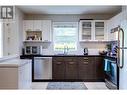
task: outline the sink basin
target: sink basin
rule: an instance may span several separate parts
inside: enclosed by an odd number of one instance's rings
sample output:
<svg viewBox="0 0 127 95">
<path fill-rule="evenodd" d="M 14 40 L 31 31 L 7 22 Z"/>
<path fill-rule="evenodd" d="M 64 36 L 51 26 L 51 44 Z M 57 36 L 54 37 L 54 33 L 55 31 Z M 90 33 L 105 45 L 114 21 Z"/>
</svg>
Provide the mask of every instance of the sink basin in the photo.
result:
<svg viewBox="0 0 127 95">
<path fill-rule="evenodd" d="M 76 54 L 57 54 L 55 55 L 63 56 L 67 55 L 67 56 L 71 55 L 69 56 L 74 55 Z"/>
</svg>

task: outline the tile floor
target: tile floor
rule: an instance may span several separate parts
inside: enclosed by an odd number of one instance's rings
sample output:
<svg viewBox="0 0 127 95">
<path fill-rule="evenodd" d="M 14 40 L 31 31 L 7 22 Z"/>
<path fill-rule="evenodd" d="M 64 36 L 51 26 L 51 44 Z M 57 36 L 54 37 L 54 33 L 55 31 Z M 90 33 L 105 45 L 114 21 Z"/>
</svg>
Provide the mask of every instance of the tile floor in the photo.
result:
<svg viewBox="0 0 127 95">
<path fill-rule="evenodd" d="M 104 82 L 84 82 L 84 83 L 88 89 L 89 90 L 108 90 L 108 88 L 106 87 Z M 32 85 L 32 89 L 38 90 L 41 89 L 45 90 L 48 84 L 48 82 L 33 82 Z"/>
</svg>

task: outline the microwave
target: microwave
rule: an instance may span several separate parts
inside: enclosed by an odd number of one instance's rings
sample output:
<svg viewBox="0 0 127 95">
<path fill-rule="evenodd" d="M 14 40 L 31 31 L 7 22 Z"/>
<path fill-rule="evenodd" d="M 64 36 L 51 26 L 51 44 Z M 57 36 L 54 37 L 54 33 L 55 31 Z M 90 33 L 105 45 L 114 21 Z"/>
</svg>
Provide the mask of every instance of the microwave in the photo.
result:
<svg viewBox="0 0 127 95">
<path fill-rule="evenodd" d="M 36 55 L 41 54 L 41 46 L 26 46 L 25 49 L 25 54 L 28 55 Z"/>
</svg>

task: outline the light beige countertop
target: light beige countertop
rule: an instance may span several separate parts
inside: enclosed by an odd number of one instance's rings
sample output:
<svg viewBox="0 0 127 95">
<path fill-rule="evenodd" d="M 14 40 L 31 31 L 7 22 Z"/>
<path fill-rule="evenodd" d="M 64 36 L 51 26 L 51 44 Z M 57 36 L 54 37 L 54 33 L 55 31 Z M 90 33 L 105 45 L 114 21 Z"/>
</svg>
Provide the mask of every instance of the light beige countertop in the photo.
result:
<svg viewBox="0 0 127 95">
<path fill-rule="evenodd" d="M 5 60 L 1 62 L 0 63 L 0 68 L 5 67 L 9 67 L 7 68 L 11 67 L 9 68 L 15 67 L 19 67 L 24 65 L 30 63 L 31 60 L 30 59 L 26 59 L 14 58 L 16 59 Z"/>
</svg>

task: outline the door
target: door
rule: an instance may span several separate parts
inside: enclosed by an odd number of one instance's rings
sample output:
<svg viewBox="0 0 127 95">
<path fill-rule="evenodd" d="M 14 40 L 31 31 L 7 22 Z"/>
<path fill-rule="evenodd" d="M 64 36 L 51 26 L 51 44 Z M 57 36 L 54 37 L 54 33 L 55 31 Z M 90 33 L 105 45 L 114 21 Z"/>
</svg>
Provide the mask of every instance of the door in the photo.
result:
<svg viewBox="0 0 127 95">
<path fill-rule="evenodd" d="M 42 31 L 42 20 L 34 20 L 33 23 L 33 30 L 36 31 Z"/>
<path fill-rule="evenodd" d="M 94 57 L 79 57 L 78 61 L 79 59 L 79 61 L 78 65 L 79 63 L 78 68 L 78 75 L 79 79 L 87 80 L 91 80 L 95 79 L 95 73 L 96 75 L 95 70 L 95 61 L 94 63 L 95 59 Z"/>
<path fill-rule="evenodd" d="M 96 69 L 96 75 L 95 73 L 96 77 L 95 75 L 96 79 L 100 79 L 98 80 L 103 79 L 104 79 L 104 75 L 103 66 L 103 57 L 95 57 L 95 61 Z"/>
<path fill-rule="evenodd" d="M 126 59 L 127 55 L 127 49 L 124 49 L 124 65 L 122 69 L 120 69 L 120 76 L 119 81 L 120 79 L 119 84 L 119 89 L 127 89 L 127 81 L 126 83 L 127 79 L 127 57 Z M 123 28 L 124 32 L 124 47 L 127 47 L 127 18 L 124 17 L 124 20 L 121 21 L 121 28 Z M 120 58 L 120 65 L 122 61 L 122 56 Z M 124 14 L 122 15 L 127 17 L 127 13 Z M 120 50 L 120 55 L 123 55 L 121 53 L 122 50 Z M 121 40 L 121 38 L 119 39 Z M 120 41 L 120 42 L 121 42 L 122 41 Z"/>
<path fill-rule="evenodd" d="M 23 22 L 24 26 L 23 24 L 24 30 L 25 31 L 33 31 L 34 23 L 33 25 L 34 21 L 32 20 L 24 20 Z"/>
<path fill-rule="evenodd" d="M 34 79 L 37 80 L 51 79 L 52 79 L 52 61 L 51 63 L 52 59 L 51 57 L 35 57 L 34 60 Z"/>
<path fill-rule="evenodd" d="M 95 21 L 95 40 L 101 40 L 99 41 L 104 40 L 104 39 L 105 26 L 103 25 L 105 25 L 104 21 Z"/>
<path fill-rule="evenodd" d="M 51 20 L 43 20 L 42 23 L 42 41 L 45 41 L 43 42 L 47 41 L 51 41 Z"/>
<path fill-rule="evenodd" d="M 78 64 L 78 75 L 79 79 L 83 79 L 84 80 L 89 79 L 89 71 L 88 73 L 89 69 L 88 57 L 79 57 L 78 60 L 79 61 Z"/>
<path fill-rule="evenodd" d="M 79 24 L 79 40 L 81 41 L 92 40 L 92 25 L 93 27 L 92 23 L 93 24 L 91 20 L 81 20 Z"/>
<path fill-rule="evenodd" d="M 52 75 L 53 79 L 59 79 L 57 80 L 61 79 L 65 79 L 65 66 L 64 59 L 61 57 L 53 57 L 52 62 L 53 66 L 52 67 Z"/>
<path fill-rule="evenodd" d="M 71 58 L 73 57 L 66 57 L 65 60 L 66 58 L 65 63 L 66 67 L 66 71 L 65 78 L 68 79 L 77 79 L 78 78 L 78 74 L 77 70 L 78 72 L 77 65 L 77 61 L 76 57 Z"/>
</svg>

